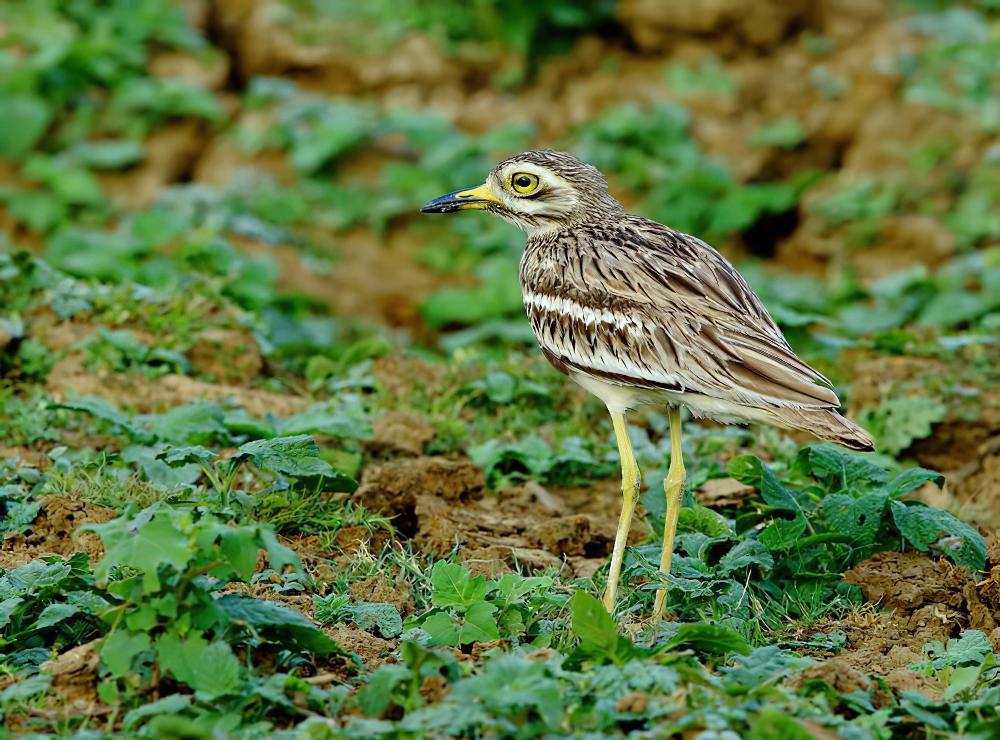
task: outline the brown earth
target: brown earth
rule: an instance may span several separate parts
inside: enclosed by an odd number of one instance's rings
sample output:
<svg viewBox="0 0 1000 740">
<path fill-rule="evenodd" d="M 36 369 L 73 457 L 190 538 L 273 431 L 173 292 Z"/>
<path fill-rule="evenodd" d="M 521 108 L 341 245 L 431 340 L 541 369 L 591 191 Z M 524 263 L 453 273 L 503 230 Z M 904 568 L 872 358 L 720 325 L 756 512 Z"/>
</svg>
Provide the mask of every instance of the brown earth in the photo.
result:
<svg viewBox="0 0 1000 740">
<path fill-rule="evenodd" d="M 413 540 L 421 551 L 442 556 L 457 548 L 459 557 L 475 571 L 494 574 L 504 572 L 519 565 L 534 569 L 567 568 L 575 574 L 589 576 L 605 561 L 616 531 L 620 493 L 609 494 L 596 488 L 549 490 L 532 483 L 495 493 L 486 493 L 482 471 L 470 463 L 437 457 L 419 457 L 367 466 L 353 500 L 369 510 L 391 517 L 395 527 Z M 635 543 L 646 536 L 638 522 L 631 535 Z"/>
<path fill-rule="evenodd" d="M 18 567 L 45 555 L 70 556 L 73 552 L 82 551 L 89 555 L 91 563 L 95 563 L 104 555 L 103 545 L 95 533 L 78 531 L 84 524 L 99 524 L 115 518 L 118 513 L 111 509 L 87 503 L 74 497 L 53 495 L 40 498 L 41 510 L 29 529 L 23 533 L 9 533 L 4 536 L 0 550 L 0 568 L 7 569 Z"/>
<path fill-rule="evenodd" d="M 994 535 L 988 541 L 988 577 L 978 582 L 966 572 L 948 561 L 915 552 L 884 552 L 858 564 L 844 575 L 844 581 L 860 588 L 864 597 L 871 605 L 844 618 L 823 624 L 822 632 L 842 631 L 847 637 L 847 645 L 839 654 L 825 659 L 803 672 L 798 682 L 821 678 L 840 690 L 852 686 L 867 689 L 871 676 L 881 676 L 890 687 L 899 691 L 914 690 L 934 699 L 941 699 L 945 687 L 911 667 L 924 661 L 923 646 L 932 641 L 947 641 L 968 628 L 979 629 L 989 636 L 996 649 L 1000 647 L 1000 580 L 1000 540 Z"/>
</svg>

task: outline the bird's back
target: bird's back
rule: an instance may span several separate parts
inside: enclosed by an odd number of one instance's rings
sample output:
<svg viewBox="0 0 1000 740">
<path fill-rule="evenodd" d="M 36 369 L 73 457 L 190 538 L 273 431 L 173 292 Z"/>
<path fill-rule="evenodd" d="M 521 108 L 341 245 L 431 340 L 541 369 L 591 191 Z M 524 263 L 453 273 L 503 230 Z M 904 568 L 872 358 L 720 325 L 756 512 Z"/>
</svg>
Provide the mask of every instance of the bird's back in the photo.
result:
<svg viewBox="0 0 1000 740">
<path fill-rule="evenodd" d="M 755 420 L 809 431 L 855 448 L 870 448 L 871 440 L 865 432 L 835 412 L 840 403 L 828 380 L 797 357 L 769 314 L 743 278 L 717 251 L 699 240 L 644 218 L 625 216 L 615 220 L 581 224 L 529 237 L 519 271 L 527 315 L 545 356 L 557 367 L 601 397 L 603 392 L 630 405 L 648 402 L 684 403 L 697 414 L 725 420 Z"/>
</svg>

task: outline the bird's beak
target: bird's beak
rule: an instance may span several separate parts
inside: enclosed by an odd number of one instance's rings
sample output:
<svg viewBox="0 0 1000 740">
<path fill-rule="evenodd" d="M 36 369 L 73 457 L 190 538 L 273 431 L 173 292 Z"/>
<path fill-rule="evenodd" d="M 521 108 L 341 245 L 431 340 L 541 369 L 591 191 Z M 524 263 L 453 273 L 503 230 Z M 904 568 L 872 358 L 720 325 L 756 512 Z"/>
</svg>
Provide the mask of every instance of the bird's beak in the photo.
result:
<svg viewBox="0 0 1000 740">
<path fill-rule="evenodd" d="M 475 188 L 451 192 L 433 199 L 424 204 L 420 211 L 424 213 L 451 213 L 459 210 L 487 208 L 491 204 L 501 203 L 493 194 L 486 183 Z"/>
</svg>

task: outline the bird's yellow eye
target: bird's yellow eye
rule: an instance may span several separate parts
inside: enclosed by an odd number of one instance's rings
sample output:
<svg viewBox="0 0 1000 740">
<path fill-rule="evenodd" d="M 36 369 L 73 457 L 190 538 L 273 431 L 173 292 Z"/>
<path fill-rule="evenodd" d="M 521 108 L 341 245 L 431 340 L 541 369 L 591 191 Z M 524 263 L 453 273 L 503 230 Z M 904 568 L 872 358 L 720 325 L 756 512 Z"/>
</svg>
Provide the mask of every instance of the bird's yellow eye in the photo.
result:
<svg viewBox="0 0 1000 740">
<path fill-rule="evenodd" d="M 539 183 L 539 179 L 536 175 L 528 173 L 515 173 L 511 179 L 511 186 L 516 192 L 524 194 L 530 193 L 537 189 Z"/>
</svg>

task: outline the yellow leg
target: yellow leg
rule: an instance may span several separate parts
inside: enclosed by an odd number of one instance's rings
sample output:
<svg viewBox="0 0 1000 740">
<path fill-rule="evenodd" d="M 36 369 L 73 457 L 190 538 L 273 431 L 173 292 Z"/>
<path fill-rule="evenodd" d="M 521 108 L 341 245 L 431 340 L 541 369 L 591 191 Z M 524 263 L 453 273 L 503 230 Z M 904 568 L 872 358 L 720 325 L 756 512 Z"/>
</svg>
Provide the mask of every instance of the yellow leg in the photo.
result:
<svg viewBox="0 0 1000 740">
<path fill-rule="evenodd" d="M 640 486 L 640 472 L 635 460 L 626 425 L 624 413 L 611 411 L 611 415 L 622 466 L 622 480 L 623 502 L 613 550 L 607 585 L 603 600 L 604 605 L 609 613 L 614 613 L 618 583 L 620 578 L 622 563 L 633 514 Z"/>
<path fill-rule="evenodd" d="M 674 539 L 684 490 L 685 472 L 682 448 L 682 428 L 679 408 L 670 408 L 668 412 L 669 417 L 671 441 L 671 459 L 664 485 L 666 504 L 664 532 L 660 571 L 665 580 L 669 577 L 671 565 Z M 656 594 L 653 616 L 657 621 L 663 616 L 665 609 L 666 589 L 659 589 Z"/>
</svg>

